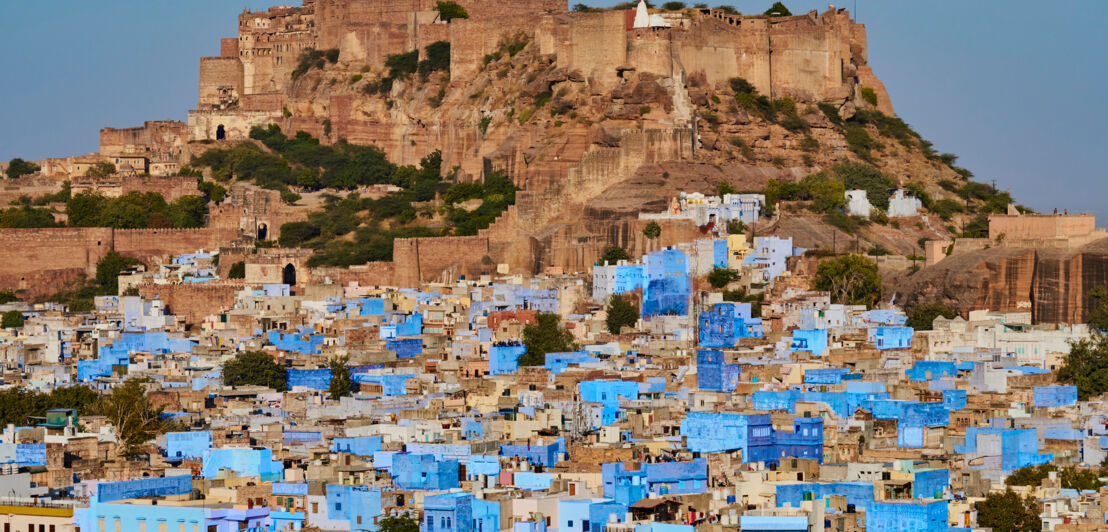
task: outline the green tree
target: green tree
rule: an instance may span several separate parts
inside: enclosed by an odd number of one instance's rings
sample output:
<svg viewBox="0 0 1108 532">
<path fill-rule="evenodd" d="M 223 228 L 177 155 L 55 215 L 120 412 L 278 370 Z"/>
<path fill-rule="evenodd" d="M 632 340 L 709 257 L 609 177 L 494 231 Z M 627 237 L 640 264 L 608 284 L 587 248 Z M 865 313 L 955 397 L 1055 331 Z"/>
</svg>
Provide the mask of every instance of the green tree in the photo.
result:
<svg viewBox="0 0 1108 532">
<path fill-rule="evenodd" d="M 1095 334 L 1090 338 L 1082 339 L 1072 343 L 1069 353 L 1057 374 L 1059 381 L 1077 386 L 1079 399 L 1086 400 L 1092 397 L 1098 396 L 1108 390 L 1108 336 L 1100 334 Z"/>
<path fill-rule="evenodd" d="M 867 198 L 871 204 L 883 210 L 887 210 L 889 203 L 889 189 L 895 187 L 896 183 L 890 178 L 872 166 L 858 162 L 843 162 L 830 168 L 830 174 L 843 183 L 845 189 L 861 189 L 867 191 Z"/>
<path fill-rule="evenodd" d="M 525 325 L 523 332 L 523 341 L 527 348 L 526 352 L 520 359 L 519 364 L 523 366 L 535 366 L 545 364 L 545 354 L 552 352 L 559 352 L 572 351 L 574 347 L 573 335 L 561 325 L 561 316 L 554 313 L 539 312 L 536 317 L 536 323 Z"/>
<path fill-rule="evenodd" d="M 39 171 L 40 167 L 36 164 L 24 160 L 20 158 L 13 158 L 9 163 L 7 170 L 8 179 L 16 179 L 24 175 L 33 173 Z"/>
<path fill-rule="evenodd" d="M 223 381 L 225 385 L 234 386 L 253 385 L 270 387 L 278 391 L 286 391 L 286 371 L 269 354 L 253 351 L 247 351 L 238 354 L 233 358 L 223 364 Z"/>
<path fill-rule="evenodd" d="M 644 227 L 643 232 L 644 236 L 650 239 L 655 239 L 661 236 L 661 228 L 659 224 L 655 221 L 651 221 Z"/>
<path fill-rule="evenodd" d="M 468 19 L 469 16 L 465 8 L 456 2 L 449 0 L 444 1 L 438 1 L 436 4 L 436 9 L 439 13 L 442 20 L 446 21 L 450 21 L 454 19 Z"/>
<path fill-rule="evenodd" d="M 6 209 L 0 209 L 0 227 L 9 228 L 30 228 L 53 227 L 61 225 L 55 222 L 53 214 L 50 209 L 44 208 L 36 208 L 26 204 L 19 206 Z"/>
<path fill-rule="evenodd" d="M 14 291 L 10 290 L 0 290 L 0 304 L 4 304 L 14 302 L 19 300 L 18 295 Z"/>
<path fill-rule="evenodd" d="M 48 393 L 41 392 L 24 388 L 11 388 L 4 390 L 0 390 L 0 426 L 6 426 L 10 424 L 21 426 L 35 423 L 34 418 L 42 418 L 47 410 L 55 408 L 69 408 L 76 409 L 79 415 L 89 414 L 99 399 L 99 394 L 85 386 L 57 387 Z"/>
<path fill-rule="evenodd" d="M 419 532 L 419 523 L 411 517 L 405 514 L 390 516 L 380 519 L 378 524 L 379 528 L 379 532 Z"/>
<path fill-rule="evenodd" d="M 95 408 L 97 414 L 106 418 L 115 429 L 121 444 L 116 452 L 128 457 L 140 454 L 142 450 L 141 446 L 152 439 L 172 429 L 175 424 L 161 417 L 164 408 L 154 408 L 146 396 L 146 384 L 151 381 L 147 379 L 131 378 L 114 388 L 107 394 L 101 396 Z"/>
<path fill-rule="evenodd" d="M 630 260 L 630 256 L 622 247 L 615 245 L 611 245 L 606 247 L 600 258 L 600 263 L 616 264 L 619 260 Z"/>
<path fill-rule="evenodd" d="M 245 279 L 245 265 L 244 261 L 239 261 L 232 264 L 229 270 L 228 275 L 229 279 Z"/>
<path fill-rule="evenodd" d="M 207 200 L 216 203 L 222 202 L 226 196 L 226 188 L 219 184 L 212 181 L 201 181 L 198 185 L 198 190 L 204 194 Z"/>
<path fill-rule="evenodd" d="M 670 1 L 662 4 L 662 9 L 669 11 L 678 11 L 682 10 L 686 8 L 686 4 L 684 2 L 676 1 Z"/>
<path fill-rule="evenodd" d="M 329 359 L 328 363 L 332 376 L 328 391 L 331 398 L 336 399 L 346 396 L 350 396 L 352 392 L 353 383 L 348 366 L 349 360 L 349 356 L 343 355 Z"/>
<path fill-rule="evenodd" d="M 96 280 L 104 294 L 113 295 L 118 294 L 118 276 L 124 270 L 130 267 L 143 264 L 142 262 L 137 259 L 123 256 L 117 252 L 113 251 L 108 253 L 98 261 L 96 271 Z"/>
<path fill-rule="evenodd" d="M 96 178 L 106 178 L 115 174 L 117 170 L 115 165 L 109 162 L 100 162 L 93 165 L 87 172 L 88 176 Z"/>
<path fill-rule="evenodd" d="M 811 210 L 815 212 L 826 213 L 842 207 L 845 199 L 845 186 L 839 181 L 830 178 L 822 172 L 805 177 L 801 183 L 805 193 L 805 199 L 811 200 Z"/>
<path fill-rule="evenodd" d="M 713 268 L 713 270 L 708 274 L 707 279 L 712 286 L 717 289 L 721 289 L 739 277 L 739 273 L 734 270 L 722 268 Z"/>
<path fill-rule="evenodd" d="M 941 316 L 947 319 L 951 319 L 955 316 L 954 312 L 943 304 L 938 302 L 932 302 L 917 305 L 913 307 L 907 321 L 906 325 L 918 331 L 923 330 L 931 330 L 936 317 Z"/>
<path fill-rule="evenodd" d="M 1014 471 L 1006 478 L 1005 483 L 1010 486 L 1039 486 L 1044 479 L 1048 477 L 1050 472 L 1056 471 L 1056 467 L 1050 464 L 1045 464 L 1037 466 L 1032 466 L 1020 468 Z"/>
<path fill-rule="evenodd" d="M 282 225 L 280 231 L 280 236 L 278 240 L 280 246 L 288 248 L 297 247 L 321 234 L 321 228 L 311 222 L 304 222 L 290 222 Z"/>
<path fill-rule="evenodd" d="M 1074 489 L 1080 491 L 1095 491 L 1105 484 L 1099 480 L 1100 475 L 1100 471 L 1092 469 L 1081 469 L 1074 467 L 1068 467 L 1061 470 L 1059 477 L 1063 488 L 1068 489 Z"/>
<path fill-rule="evenodd" d="M 302 198 L 299 194 L 297 194 L 286 188 L 281 190 L 280 191 L 280 196 L 283 202 L 289 205 L 293 205 Z"/>
<path fill-rule="evenodd" d="M 24 319 L 22 313 L 17 310 L 11 310 L 4 313 L 0 319 L 0 327 L 5 328 L 16 328 L 24 326 Z"/>
<path fill-rule="evenodd" d="M 611 334 L 619 334 L 624 326 L 634 326 L 637 322 L 640 316 L 639 308 L 633 304 L 626 298 L 618 294 L 611 297 L 607 310 L 606 327 Z"/>
<path fill-rule="evenodd" d="M 995 532 L 1041 532 L 1042 526 L 1038 505 L 1034 498 L 1030 495 L 1023 499 L 1010 488 L 1003 493 L 990 492 L 984 501 L 976 503 L 978 526 L 990 528 Z"/>
<path fill-rule="evenodd" d="M 745 229 L 745 224 L 740 220 L 736 219 L 732 219 L 727 221 L 726 225 L 726 229 L 729 234 L 740 234 L 744 233 Z"/>
<path fill-rule="evenodd" d="M 319 177 L 316 172 L 308 168 L 303 168 L 297 175 L 297 179 L 296 184 L 301 187 L 311 190 L 319 189 L 320 183 Z"/>
<path fill-rule="evenodd" d="M 844 304 L 873 306 L 881 295 L 881 281 L 876 263 L 860 255 L 848 255 L 824 261 L 818 266 L 815 278 L 815 289 L 829 292 L 834 303 Z"/>
<path fill-rule="evenodd" d="M 781 2 L 777 1 L 768 9 L 764 13 L 764 15 L 773 17 L 780 16 L 791 16 L 792 14 L 786 6 Z"/>
<path fill-rule="evenodd" d="M 1108 291 L 1103 287 L 1096 287 L 1089 291 L 1088 297 L 1089 301 L 1089 313 L 1086 320 L 1089 327 L 1101 332 L 1108 332 Z"/>
</svg>

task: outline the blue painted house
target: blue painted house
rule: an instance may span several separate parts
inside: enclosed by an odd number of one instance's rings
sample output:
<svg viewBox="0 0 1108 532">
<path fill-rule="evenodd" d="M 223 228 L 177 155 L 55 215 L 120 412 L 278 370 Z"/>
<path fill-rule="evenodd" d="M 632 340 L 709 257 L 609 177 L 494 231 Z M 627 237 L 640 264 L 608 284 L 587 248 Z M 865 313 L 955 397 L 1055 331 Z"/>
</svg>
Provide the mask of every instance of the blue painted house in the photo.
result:
<svg viewBox="0 0 1108 532">
<path fill-rule="evenodd" d="M 932 532 L 947 532 L 949 515 L 947 500 L 930 502 L 920 501 L 895 501 L 869 502 L 866 507 L 866 530 L 876 532 L 913 532 L 917 531 Z"/>
<path fill-rule="evenodd" d="M 397 453 L 392 458 L 391 471 L 395 485 L 402 489 L 417 490 L 447 490 L 459 487 L 459 464 L 457 460 L 451 459 L 436 460 L 436 456 L 429 454 Z"/>
<path fill-rule="evenodd" d="M 699 339 L 701 347 L 734 347 L 740 338 L 763 337 L 763 332 L 761 319 L 752 317 L 752 308 L 750 303 L 720 303 L 715 305 L 711 312 L 704 312 L 700 313 L 699 332 Z"/>
<path fill-rule="evenodd" d="M 645 284 L 642 309 L 642 318 L 662 315 L 688 315 L 688 301 L 691 291 L 691 283 L 688 257 L 681 251 L 671 248 L 650 253 L 644 257 L 645 269 Z"/>
<path fill-rule="evenodd" d="M 828 349 L 828 334 L 826 329 L 814 329 L 810 330 L 800 329 L 792 331 L 793 334 L 789 349 L 789 352 L 806 351 L 818 356 L 824 355 Z"/>
<path fill-rule="evenodd" d="M 814 459 L 822 463 L 823 454 L 823 418 L 794 418 L 793 432 L 775 430 L 768 414 L 757 415 L 707 412 L 690 412 L 681 423 L 681 434 L 686 437 L 686 447 L 693 452 L 707 453 L 740 450 L 743 463 L 756 462 L 778 463 L 784 457 Z"/>
<path fill-rule="evenodd" d="M 702 349 L 697 351 L 697 385 L 699 389 L 724 392 L 733 392 L 736 388 L 740 375 L 740 366 L 736 364 L 729 364 L 724 362 L 724 352 L 717 350 L 708 350 Z"/>
<path fill-rule="evenodd" d="M 518 359 L 526 353 L 526 346 L 518 342 L 505 342 L 495 344 L 489 348 L 489 375 L 509 374 L 513 374 L 517 372 L 519 368 Z"/>
</svg>

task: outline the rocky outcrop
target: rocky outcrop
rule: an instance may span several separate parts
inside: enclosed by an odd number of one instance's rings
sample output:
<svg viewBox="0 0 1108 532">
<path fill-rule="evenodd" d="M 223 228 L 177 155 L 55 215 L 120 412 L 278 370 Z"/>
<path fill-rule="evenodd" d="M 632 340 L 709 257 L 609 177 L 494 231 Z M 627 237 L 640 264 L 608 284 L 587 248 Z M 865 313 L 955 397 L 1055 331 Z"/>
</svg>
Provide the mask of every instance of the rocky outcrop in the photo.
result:
<svg viewBox="0 0 1108 532">
<path fill-rule="evenodd" d="M 983 309 L 1006 311 L 1031 311 L 1034 323 L 1078 323 L 1087 321 L 1090 303 L 1089 293 L 1094 288 L 1108 286 L 1108 239 L 1102 239 L 1074 250 L 1009 248 L 1003 247 L 986 249 L 954 255 L 899 281 L 894 288 L 898 300 L 909 306 L 920 303 L 938 301 L 966 316 L 970 310 Z"/>
</svg>

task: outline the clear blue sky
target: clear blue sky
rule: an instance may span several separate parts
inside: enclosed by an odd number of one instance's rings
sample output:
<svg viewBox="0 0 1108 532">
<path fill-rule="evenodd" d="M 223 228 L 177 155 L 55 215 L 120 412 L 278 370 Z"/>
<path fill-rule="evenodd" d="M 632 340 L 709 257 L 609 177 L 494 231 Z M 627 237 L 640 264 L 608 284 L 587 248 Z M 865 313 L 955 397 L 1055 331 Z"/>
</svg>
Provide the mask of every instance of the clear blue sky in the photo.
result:
<svg viewBox="0 0 1108 532">
<path fill-rule="evenodd" d="M 1102 26 L 1108 18 L 1108 2 L 1097 0 L 1054 2 L 1015 0 L 857 0 L 858 19 L 867 25 L 871 66 L 889 89 L 896 112 L 941 151 L 959 154 L 959 164 L 973 171 L 979 179 L 1011 191 L 1016 200 L 1045 213 L 1057 208 L 1097 213 L 1099 226 L 1108 224 L 1104 155 L 1108 150 L 1108 97 L 1108 34 Z M 21 1 L 7 2 L 0 23 L 0 73 L 0 161 L 95 152 L 101 126 L 127 127 L 158 119 L 185 119 L 186 111 L 195 106 L 199 56 L 218 54 L 218 38 L 236 35 L 236 14 L 244 8 L 259 9 L 279 3 L 271 0 L 116 0 L 108 3 L 79 0 Z M 787 0 L 786 4 L 794 13 L 827 8 L 827 1 Z M 772 1 L 730 1 L 740 12 L 763 12 Z M 851 0 L 835 4 L 853 10 L 855 3 Z M 612 5 L 611 0 L 591 5 Z"/>
</svg>

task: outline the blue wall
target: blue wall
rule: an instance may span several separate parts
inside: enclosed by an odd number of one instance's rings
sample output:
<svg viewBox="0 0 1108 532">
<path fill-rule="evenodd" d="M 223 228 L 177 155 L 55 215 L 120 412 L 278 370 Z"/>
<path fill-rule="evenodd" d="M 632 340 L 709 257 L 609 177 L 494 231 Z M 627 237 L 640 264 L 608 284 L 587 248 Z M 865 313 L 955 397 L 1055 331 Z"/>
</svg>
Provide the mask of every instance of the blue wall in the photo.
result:
<svg viewBox="0 0 1108 532">
<path fill-rule="evenodd" d="M 299 386 L 317 390 L 328 390 L 332 378 L 332 374 L 329 368 L 307 370 L 287 369 L 286 374 L 287 385 L 289 389 Z"/>
<path fill-rule="evenodd" d="M 644 318 L 660 315 L 688 315 L 688 300 L 691 290 L 688 259 L 684 253 L 675 249 L 665 249 L 644 256 L 646 280 L 644 291 L 642 313 Z"/>
<path fill-rule="evenodd" d="M 171 460 L 175 459 L 190 458 L 199 458 L 203 457 L 205 451 L 211 449 L 212 445 L 212 434 L 208 431 L 199 431 L 195 432 L 172 432 L 166 434 L 166 457 Z"/>
<path fill-rule="evenodd" d="M 1076 404 L 1078 397 L 1076 386 L 1068 385 L 1070 386 L 1056 386 L 1034 387 L 1033 392 L 1033 406 L 1038 407 L 1055 407 L 1072 406 Z"/>
<path fill-rule="evenodd" d="M 422 354 L 422 350 L 423 346 L 421 338 L 406 338 L 404 339 L 390 340 L 386 342 L 386 349 L 395 352 L 398 359 L 402 359 L 413 358 L 417 355 Z"/>
<path fill-rule="evenodd" d="M 756 462 L 777 463 L 783 457 L 815 459 L 822 464 L 823 453 L 823 429 L 822 418 L 794 418 L 793 432 L 775 431 L 768 415 L 755 415 L 705 412 L 690 412 L 681 423 L 681 434 L 686 436 L 687 448 L 694 452 L 708 453 L 741 450 L 743 463 Z"/>
<path fill-rule="evenodd" d="M 435 459 L 434 455 L 426 454 L 398 453 L 392 457 L 392 474 L 395 485 L 402 489 L 444 490 L 459 488 L 459 465 L 457 460 L 447 459 L 440 461 Z"/>
<path fill-rule="evenodd" d="M 826 329 L 812 329 L 810 330 L 800 329 L 792 331 L 792 341 L 790 345 L 790 352 L 805 351 L 810 352 L 814 355 L 821 356 L 825 354 L 828 348 L 828 335 Z"/>
<path fill-rule="evenodd" d="M 141 497 L 175 495 L 189 493 L 192 489 L 191 477 L 186 475 L 167 477 L 141 479 L 117 482 L 99 483 L 97 487 L 97 502 L 105 502 Z"/>
<path fill-rule="evenodd" d="M 947 532 L 949 514 L 947 500 L 927 503 L 875 502 L 868 503 L 866 509 L 866 530 L 870 532 L 882 532 L 895 531 L 912 532 L 916 531 L 937 532 Z"/>
<path fill-rule="evenodd" d="M 912 497 L 916 498 L 943 498 L 943 489 L 949 487 L 949 469 L 936 469 L 934 470 L 919 471 L 914 474 Z"/>
<path fill-rule="evenodd" d="M 539 464 L 548 467 L 556 465 L 560 458 L 559 455 L 566 452 L 564 437 L 559 437 L 555 442 L 547 445 L 532 445 L 504 444 L 500 445 L 500 451 L 502 456 L 511 457 L 522 457 L 527 459 L 532 465 Z"/>
<path fill-rule="evenodd" d="M 518 372 L 518 360 L 526 351 L 526 346 L 520 343 L 506 343 L 496 344 L 490 347 L 489 352 L 489 371 L 490 375 L 511 374 Z"/>
<path fill-rule="evenodd" d="M 268 449 L 221 448 L 206 451 L 204 456 L 202 473 L 204 477 L 209 479 L 218 478 L 221 470 L 225 469 L 234 471 L 240 476 L 260 476 L 263 481 L 279 481 L 283 479 L 284 468 L 282 462 L 272 458 L 272 451 Z"/>
<path fill-rule="evenodd" d="M 870 483 L 858 482 L 835 482 L 831 483 L 814 483 L 780 484 L 776 485 L 776 507 L 783 507 L 787 505 L 796 508 L 800 507 L 806 493 L 812 493 L 811 499 L 822 499 L 835 495 L 845 497 L 847 503 L 862 508 L 867 504 L 875 500 L 874 484 Z"/>
<path fill-rule="evenodd" d="M 701 349 L 697 354 L 697 376 L 699 389 L 726 392 L 731 392 L 735 390 L 740 376 L 740 366 L 736 364 L 728 364 L 724 362 L 724 355 L 722 351 Z"/>
<path fill-rule="evenodd" d="M 878 350 L 901 349 L 907 349 L 911 347 L 914 330 L 910 327 L 900 326 L 880 326 L 871 329 L 873 337 L 871 340 Z"/>
</svg>

